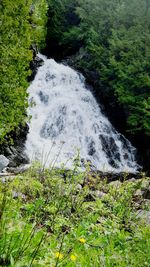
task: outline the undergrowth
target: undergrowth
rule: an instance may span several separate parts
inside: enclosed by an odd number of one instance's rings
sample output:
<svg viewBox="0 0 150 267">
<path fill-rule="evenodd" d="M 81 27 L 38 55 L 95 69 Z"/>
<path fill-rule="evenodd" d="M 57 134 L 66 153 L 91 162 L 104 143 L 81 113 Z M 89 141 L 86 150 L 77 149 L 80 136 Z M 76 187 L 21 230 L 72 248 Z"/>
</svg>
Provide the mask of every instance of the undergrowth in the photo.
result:
<svg viewBox="0 0 150 267">
<path fill-rule="evenodd" d="M 56 169 L 47 170 L 35 165 L 24 174 L 19 175 L 14 178 L 4 179 L 0 181 L 0 266 L 23 267 L 61 266 L 106 267 L 114 266 L 121 267 L 134 266 L 139 267 L 150 266 L 149 242 L 150 238 L 149 225 L 137 215 L 140 209 L 148 209 L 146 202 L 143 198 L 137 195 L 137 190 L 147 187 L 150 178 L 144 178 L 140 180 L 118 183 L 118 185 L 110 184 L 98 177 L 93 178 L 89 171 L 79 172 L 76 165 L 73 170 L 68 171 Z M 96 187 L 93 185 L 96 179 Z"/>
</svg>

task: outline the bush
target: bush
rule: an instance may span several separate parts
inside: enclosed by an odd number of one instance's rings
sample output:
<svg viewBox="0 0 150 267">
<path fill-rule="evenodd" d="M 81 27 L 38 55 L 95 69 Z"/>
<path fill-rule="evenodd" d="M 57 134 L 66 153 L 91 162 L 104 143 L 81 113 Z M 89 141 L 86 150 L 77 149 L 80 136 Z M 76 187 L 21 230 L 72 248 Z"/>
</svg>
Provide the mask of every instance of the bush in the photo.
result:
<svg viewBox="0 0 150 267">
<path fill-rule="evenodd" d="M 13 130 L 21 123 L 25 122 L 26 118 L 27 98 L 27 92 L 26 90 L 28 86 L 27 77 L 32 73 L 29 69 L 29 64 L 33 57 L 31 49 L 31 44 L 36 44 L 40 47 L 44 42 L 45 31 L 44 27 L 46 22 L 46 15 L 47 5 L 45 0 L 41 1 L 37 0 L 35 1 L 27 0 L 29 1 L 17 0 L 16 1 L 10 0 L 5 0 L 0 4 L 1 20 L 1 40 L 0 45 L 1 53 L 0 80 L 1 78 L 0 101 L 0 143 L 2 143 L 5 136 L 9 134 Z"/>
</svg>

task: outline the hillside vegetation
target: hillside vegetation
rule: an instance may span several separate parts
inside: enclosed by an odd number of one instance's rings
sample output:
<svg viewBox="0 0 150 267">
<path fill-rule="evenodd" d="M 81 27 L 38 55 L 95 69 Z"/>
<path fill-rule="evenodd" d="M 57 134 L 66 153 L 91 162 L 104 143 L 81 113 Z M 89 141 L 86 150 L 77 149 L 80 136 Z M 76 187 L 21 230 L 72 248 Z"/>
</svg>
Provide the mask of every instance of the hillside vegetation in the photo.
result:
<svg viewBox="0 0 150 267">
<path fill-rule="evenodd" d="M 115 266 L 120 267 L 148 267 L 150 262 L 150 234 L 147 215 L 149 207 L 148 192 L 149 178 L 144 177 L 138 181 L 134 179 L 127 181 L 125 176 L 122 183 L 118 181 L 108 184 L 107 179 L 103 180 L 95 174 L 91 174 L 88 169 L 83 173 L 79 173 L 77 163 L 72 171 L 58 170 L 53 168 L 46 170 L 36 165 L 23 175 L 19 175 L 15 177 L 0 179 L 0 266 L 19 267 L 24 266 L 41 267 L 51 266 L 111 267 Z"/>
<path fill-rule="evenodd" d="M 40 49 L 44 44 L 44 40 L 46 32 L 45 26 L 47 18 L 46 19 L 47 5 L 46 0 L 26 0 L 28 1 L 20 0 L 4 0 L 0 2 L 1 25 L 1 34 L 0 49 L 1 53 L 0 76 L 1 83 L 0 94 L 0 143 L 3 142 L 4 137 L 6 137 L 11 131 L 16 129 L 20 123 L 24 123 L 26 119 L 27 97 L 27 91 L 28 84 L 27 79 L 31 72 L 29 68 L 30 63 L 33 58 L 33 53 L 31 49 L 31 45 L 37 45 Z"/>
<path fill-rule="evenodd" d="M 134 136 L 140 136 L 147 141 L 150 134 L 150 48 L 150 0 L 109 0 L 105 1 L 99 0 L 30 0 L 26 1 L 20 0 L 15 1 L 9 0 L 3 0 L 0 5 L 1 19 L 1 68 L 0 111 L 0 143 L 13 130 L 26 120 L 27 95 L 28 79 L 31 73 L 29 66 L 30 62 L 33 58 L 33 53 L 31 47 L 36 44 L 40 50 L 44 47 L 46 38 L 46 53 L 52 56 L 62 58 L 76 53 L 75 62 L 75 66 L 85 72 L 94 73 L 94 78 L 92 78 L 96 85 L 96 90 L 101 92 L 110 107 L 109 114 L 114 113 L 110 110 L 116 105 L 119 109 L 118 113 L 123 112 L 123 122 L 125 125 L 125 130 Z M 146 150 L 147 158 L 150 150 Z M 147 145 L 145 144 L 146 149 L 148 149 Z"/>
<path fill-rule="evenodd" d="M 141 132 L 148 136 L 150 135 L 150 47 L 150 0 L 124 0 L 120 1 L 116 0 L 78 0 L 74 1 L 70 0 L 48 0 L 49 6 L 48 28 L 47 41 L 55 51 L 55 44 L 59 48 L 64 56 L 79 51 L 77 55 L 77 66 L 85 71 L 86 70 L 94 71 L 101 88 L 111 101 L 111 96 L 113 95 L 124 111 L 126 115 L 127 124 L 126 129 L 133 134 Z"/>
</svg>

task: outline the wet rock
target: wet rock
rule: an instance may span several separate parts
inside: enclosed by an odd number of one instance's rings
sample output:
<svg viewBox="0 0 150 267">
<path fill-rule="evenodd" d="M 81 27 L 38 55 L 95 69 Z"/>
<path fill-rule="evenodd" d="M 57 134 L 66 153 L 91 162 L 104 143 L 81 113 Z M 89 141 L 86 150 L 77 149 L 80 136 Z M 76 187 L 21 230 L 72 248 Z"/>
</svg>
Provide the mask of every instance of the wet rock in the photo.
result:
<svg viewBox="0 0 150 267">
<path fill-rule="evenodd" d="M 0 172 L 1 172 L 7 167 L 9 163 L 9 159 L 7 159 L 4 155 L 0 155 Z"/>
<path fill-rule="evenodd" d="M 30 64 L 30 69 L 32 70 L 32 74 L 31 75 L 28 79 L 29 82 L 33 81 L 33 79 L 34 79 L 36 74 L 39 67 L 43 65 L 44 62 L 43 59 L 40 58 L 36 55 L 33 60 Z"/>
<path fill-rule="evenodd" d="M 26 154 L 23 149 L 18 147 L 19 148 L 14 148 L 14 146 L 12 150 L 11 148 L 11 154 L 8 155 L 9 161 L 9 166 L 7 167 L 16 167 L 22 164 L 28 164 L 29 162 L 29 160 Z"/>
<path fill-rule="evenodd" d="M 9 161 L 8 167 L 16 167 L 22 164 L 28 164 L 29 162 L 29 160 L 25 152 L 25 143 L 29 128 L 27 124 L 23 125 L 25 126 L 21 125 L 14 132 L 10 133 L 10 136 L 13 141 L 13 145 L 10 145 L 9 141 L 5 143 L 8 143 L 6 144 L 2 144 L 0 148 L 0 154 L 3 154 Z"/>
</svg>

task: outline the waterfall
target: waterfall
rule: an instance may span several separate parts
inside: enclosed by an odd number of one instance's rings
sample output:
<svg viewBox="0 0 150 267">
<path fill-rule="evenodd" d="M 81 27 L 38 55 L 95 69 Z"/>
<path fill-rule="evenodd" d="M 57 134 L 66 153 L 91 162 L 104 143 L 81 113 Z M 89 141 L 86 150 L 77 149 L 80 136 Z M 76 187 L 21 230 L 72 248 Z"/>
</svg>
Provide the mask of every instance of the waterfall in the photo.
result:
<svg viewBox="0 0 150 267">
<path fill-rule="evenodd" d="M 79 73 L 68 66 L 56 63 L 53 59 L 48 59 L 40 54 L 38 56 L 44 60 L 44 64 L 40 67 L 34 80 L 28 88 L 29 96 L 29 103 L 28 114 L 31 118 L 29 124 L 29 132 L 26 143 L 26 152 L 31 160 L 43 161 L 47 167 L 54 165 L 59 167 L 63 164 L 67 168 L 71 168 L 74 163 L 74 160 L 78 152 L 80 154 L 81 164 L 83 166 L 88 162 L 93 168 L 105 172 L 136 172 L 138 167 L 135 158 L 135 149 L 127 139 L 121 134 L 117 132 L 106 117 L 102 112 L 100 107 L 96 101 L 89 88 L 86 86 L 84 77 Z"/>
</svg>

